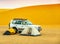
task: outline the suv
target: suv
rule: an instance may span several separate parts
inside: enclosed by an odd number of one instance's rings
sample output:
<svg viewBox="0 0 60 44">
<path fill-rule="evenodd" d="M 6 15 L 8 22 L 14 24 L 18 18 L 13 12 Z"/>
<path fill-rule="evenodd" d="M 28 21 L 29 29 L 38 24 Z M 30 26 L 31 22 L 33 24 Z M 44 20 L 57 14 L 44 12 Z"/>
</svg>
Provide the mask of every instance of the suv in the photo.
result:
<svg viewBox="0 0 60 44">
<path fill-rule="evenodd" d="M 35 27 L 40 33 L 41 29 L 40 25 L 33 25 L 29 20 L 20 18 L 14 18 L 14 19 L 10 21 L 9 26 L 9 28 L 13 28 L 16 29 L 17 32 L 22 32 L 25 28 L 30 26 L 31 27 Z"/>
</svg>

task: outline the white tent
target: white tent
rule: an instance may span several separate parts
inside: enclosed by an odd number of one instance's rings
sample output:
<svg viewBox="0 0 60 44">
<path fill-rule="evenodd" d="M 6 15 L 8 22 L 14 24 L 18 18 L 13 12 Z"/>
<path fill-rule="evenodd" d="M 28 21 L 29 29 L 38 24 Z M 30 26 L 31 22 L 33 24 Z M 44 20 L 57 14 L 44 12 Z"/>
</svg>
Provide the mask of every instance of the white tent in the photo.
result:
<svg viewBox="0 0 60 44">
<path fill-rule="evenodd" d="M 21 33 L 21 35 L 30 35 L 35 36 L 40 35 L 40 32 L 34 27 L 26 27 Z"/>
</svg>

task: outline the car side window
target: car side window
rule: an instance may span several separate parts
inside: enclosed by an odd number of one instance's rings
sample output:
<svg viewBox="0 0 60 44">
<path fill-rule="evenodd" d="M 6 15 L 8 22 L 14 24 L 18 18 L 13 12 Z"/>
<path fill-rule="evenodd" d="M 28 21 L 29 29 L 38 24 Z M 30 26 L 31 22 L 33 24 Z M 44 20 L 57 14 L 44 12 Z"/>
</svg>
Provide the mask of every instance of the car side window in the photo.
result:
<svg viewBox="0 0 60 44">
<path fill-rule="evenodd" d="M 23 21 L 15 20 L 11 23 L 16 24 L 21 24 L 22 22 Z"/>
<path fill-rule="evenodd" d="M 23 21 L 22 24 L 23 25 L 27 25 L 27 22 Z"/>
<path fill-rule="evenodd" d="M 32 25 L 32 23 L 31 22 L 27 20 L 25 23 L 28 25 Z"/>
<path fill-rule="evenodd" d="M 17 21 L 17 24 L 21 24 L 22 21 Z"/>
</svg>

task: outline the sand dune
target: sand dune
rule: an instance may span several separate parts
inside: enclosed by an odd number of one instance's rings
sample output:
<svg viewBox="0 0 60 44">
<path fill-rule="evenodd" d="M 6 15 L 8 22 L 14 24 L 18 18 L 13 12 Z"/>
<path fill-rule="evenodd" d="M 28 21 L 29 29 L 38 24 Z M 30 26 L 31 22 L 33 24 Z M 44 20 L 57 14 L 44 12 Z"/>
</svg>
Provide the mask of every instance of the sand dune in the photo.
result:
<svg viewBox="0 0 60 44">
<path fill-rule="evenodd" d="M 38 4 L 38 6 L 34 6 L 21 8 L 16 8 L 18 9 L 11 10 L 4 12 L 0 13 L 0 22 L 1 20 L 0 25 L 7 25 L 11 19 L 18 17 L 19 18 L 26 18 L 30 20 L 35 24 L 60 24 L 60 4 L 54 4 L 52 5 L 43 5 L 39 6 Z"/>
<path fill-rule="evenodd" d="M 7 35 L 9 36 L 5 35 L 1 35 L 7 30 L 8 30 L 8 26 L 0 26 L 0 44 L 60 44 L 60 25 L 42 25 L 42 29 L 41 34 L 43 35 L 34 37 L 32 36 L 22 36 L 18 34 L 14 35 Z"/>
<path fill-rule="evenodd" d="M 11 9 L 0 9 L 0 13 L 3 12 L 10 10 Z"/>
</svg>

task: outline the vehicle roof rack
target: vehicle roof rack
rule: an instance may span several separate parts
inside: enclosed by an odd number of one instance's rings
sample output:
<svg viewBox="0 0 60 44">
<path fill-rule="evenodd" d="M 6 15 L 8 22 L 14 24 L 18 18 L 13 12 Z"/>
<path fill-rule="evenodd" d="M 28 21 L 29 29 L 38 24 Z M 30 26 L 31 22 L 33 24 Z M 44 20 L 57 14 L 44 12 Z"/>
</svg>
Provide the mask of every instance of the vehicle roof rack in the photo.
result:
<svg viewBox="0 0 60 44">
<path fill-rule="evenodd" d="M 15 18 L 12 20 L 26 20 L 28 19 L 19 18 Z"/>
</svg>

